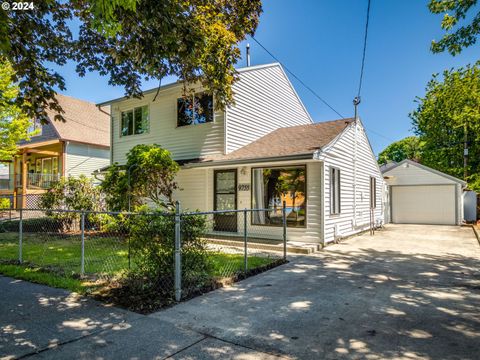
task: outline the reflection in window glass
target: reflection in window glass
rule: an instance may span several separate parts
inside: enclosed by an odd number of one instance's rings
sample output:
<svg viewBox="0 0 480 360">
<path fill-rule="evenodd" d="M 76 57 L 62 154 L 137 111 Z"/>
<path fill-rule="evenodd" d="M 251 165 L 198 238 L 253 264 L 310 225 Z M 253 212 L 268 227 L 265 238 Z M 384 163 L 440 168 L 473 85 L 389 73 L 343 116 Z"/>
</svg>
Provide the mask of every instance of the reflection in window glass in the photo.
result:
<svg viewBox="0 0 480 360">
<path fill-rule="evenodd" d="M 303 167 L 273 168 L 267 168 L 253 169 L 253 207 L 260 209 L 268 209 L 268 211 L 260 212 L 255 212 L 253 216 L 253 224 L 273 225 L 282 226 L 282 205 L 285 200 L 286 206 L 287 226 L 292 227 L 305 226 L 306 212 L 306 188 L 305 184 L 306 174 L 306 169 Z"/>
<path fill-rule="evenodd" d="M 143 107 L 138 107 L 131 110 L 122 112 L 121 117 L 121 136 L 127 136 L 135 134 L 143 134 L 149 132 L 149 117 L 148 106 L 141 106 Z"/>
<path fill-rule="evenodd" d="M 213 96 L 204 93 L 177 99 L 177 127 L 195 124 L 201 124 L 213 121 Z"/>
</svg>

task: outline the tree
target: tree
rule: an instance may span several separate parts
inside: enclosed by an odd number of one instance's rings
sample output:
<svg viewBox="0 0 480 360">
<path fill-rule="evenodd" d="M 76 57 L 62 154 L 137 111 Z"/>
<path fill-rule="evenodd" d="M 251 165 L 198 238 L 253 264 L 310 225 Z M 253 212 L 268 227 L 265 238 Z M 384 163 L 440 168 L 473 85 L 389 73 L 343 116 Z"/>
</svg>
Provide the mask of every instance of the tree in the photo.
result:
<svg viewBox="0 0 480 360">
<path fill-rule="evenodd" d="M 173 193 L 178 187 L 175 181 L 175 176 L 179 170 L 179 166 L 171 157 L 170 152 L 155 144 L 151 145 L 140 144 L 132 148 L 127 155 L 127 162 L 125 166 L 113 165 L 109 168 L 101 186 L 106 195 L 106 200 L 111 210 L 127 210 L 130 202 L 131 208 L 142 204 L 144 198 L 149 199 L 159 207 L 170 210 L 173 206 Z"/>
<path fill-rule="evenodd" d="M 429 7 L 430 11 L 435 14 L 444 14 L 441 26 L 447 33 L 438 41 L 432 41 L 431 48 L 432 52 L 437 53 L 447 51 L 453 55 L 457 55 L 465 48 L 475 44 L 480 33 L 480 12 L 476 8 L 477 0 L 430 0 Z M 472 20 L 464 25 L 460 26 L 459 22 L 471 16 Z"/>
<path fill-rule="evenodd" d="M 468 148 L 468 164 L 467 169 L 468 179 L 472 185 L 480 173 L 480 144 L 478 135 L 480 131 L 480 66 L 477 62 L 474 66 L 444 71 L 442 79 L 436 73 L 426 87 L 426 95 L 422 98 L 417 98 L 418 108 L 410 114 L 415 132 L 424 143 L 422 154 L 422 163 L 462 179 L 464 171 L 464 145 L 466 141 Z"/>
<path fill-rule="evenodd" d="M 399 162 L 405 159 L 414 160 L 412 161 L 420 162 L 421 160 L 422 151 L 424 144 L 417 136 L 411 136 L 395 142 L 389 145 L 379 154 L 378 158 L 378 162 L 380 165 L 385 164 L 389 161 Z"/>
<path fill-rule="evenodd" d="M 94 0 L 74 0 L 67 2 L 60 0 L 44 0 L 34 2 L 35 10 L 15 11 L 0 10 L 0 54 L 6 57 L 13 65 L 15 72 L 14 81 L 19 81 L 20 93 L 17 102 L 29 115 L 46 121 L 46 109 L 49 108 L 59 113 L 56 117 L 62 119 L 62 110 L 55 98 L 55 87 L 65 91 L 65 82 L 61 74 L 49 68 L 46 64 L 51 63 L 63 66 L 69 61 L 77 62 L 76 72 L 81 76 L 91 71 L 98 71 L 101 75 L 108 76 L 110 85 L 123 86 L 127 96 L 141 97 L 141 80 L 146 79 L 161 79 L 168 75 L 173 75 L 184 81 L 186 92 L 188 84 L 201 82 L 207 90 L 215 95 L 217 107 L 223 107 L 233 101 L 231 86 L 237 78 L 234 66 L 240 57 L 238 42 L 255 33 L 262 9 L 260 0 L 118 0 L 114 1 Z M 73 36 L 70 26 L 72 21 L 79 22 L 78 36 Z"/>
<path fill-rule="evenodd" d="M 14 72 L 9 62 L 4 59 L 0 58 L 0 160 L 9 160 L 17 153 L 17 143 L 22 140 L 29 140 L 29 135 L 28 130 L 31 123 L 29 118 L 20 108 L 15 102 L 18 97 L 19 91 L 18 85 L 11 80 L 14 76 Z"/>
<path fill-rule="evenodd" d="M 301 168 L 294 168 L 296 169 L 288 170 L 280 175 L 278 179 L 279 189 L 284 196 L 290 194 L 292 198 L 292 213 L 296 220 L 298 220 L 298 213 L 295 209 L 297 194 L 305 191 L 305 170 Z"/>
</svg>

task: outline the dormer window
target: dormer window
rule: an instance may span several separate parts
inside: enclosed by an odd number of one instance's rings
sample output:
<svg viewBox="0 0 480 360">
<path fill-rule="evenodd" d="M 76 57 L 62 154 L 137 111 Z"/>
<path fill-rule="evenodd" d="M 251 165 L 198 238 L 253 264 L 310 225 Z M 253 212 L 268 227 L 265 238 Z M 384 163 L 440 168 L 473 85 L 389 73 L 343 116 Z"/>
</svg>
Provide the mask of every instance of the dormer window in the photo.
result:
<svg viewBox="0 0 480 360">
<path fill-rule="evenodd" d="M 140 134 L 148 133 L 149 129 L 149 115 L 148 106 L 144 106 L 140 107 L 137 107 L 131 110 L 121 112 L 121 137 L 126 136 Z"/>
<path fill-rule="evenodd" d="M 199 93 L 194 95 L 180 98 L 177 99 L 177 126 L 179 127 L 189 125 L 195 125 L 209 122 L 213 122 L 214 115 L 213 106 L 213 97 L 205 93 Z"/>
</svg>

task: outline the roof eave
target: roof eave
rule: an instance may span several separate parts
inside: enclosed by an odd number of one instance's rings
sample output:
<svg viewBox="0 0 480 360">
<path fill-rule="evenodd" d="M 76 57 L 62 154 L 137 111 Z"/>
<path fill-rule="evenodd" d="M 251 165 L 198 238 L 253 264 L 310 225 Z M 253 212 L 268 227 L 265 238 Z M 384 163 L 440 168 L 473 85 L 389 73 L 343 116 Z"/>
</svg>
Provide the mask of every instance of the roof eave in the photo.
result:
<svg viewBox="0 0 480 360">
<path fill-rule="evenodd" d="M 197 168 L 204 167 L 221 166 L 239 164 L 259 163 L 266 162 L 276 162 L 298 160 L 314 160 L 314 155 L 313 151 L 308 153 L 296 154 L 290 155 L 270 157 L 247 158 L 243 159 L 219 160 L 206 161 L 194 163 L 187 163 L 182 166 L 184 168 Z"/>
</svg>

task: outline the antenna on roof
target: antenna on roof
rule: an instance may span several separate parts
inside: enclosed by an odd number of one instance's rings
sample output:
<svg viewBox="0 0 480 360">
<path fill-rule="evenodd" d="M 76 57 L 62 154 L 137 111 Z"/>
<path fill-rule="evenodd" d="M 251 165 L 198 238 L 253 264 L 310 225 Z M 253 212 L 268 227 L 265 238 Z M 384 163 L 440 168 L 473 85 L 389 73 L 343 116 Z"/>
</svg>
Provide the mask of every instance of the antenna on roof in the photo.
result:
<svg viewBox="0 0 480 360">
<path fill-rule="evenodd" d="M 246 48 L 246 55 L 247 67 L 251 66 L 250 65 L 250 45 L 251 44 L 247 43 Z"/>
</svg>

